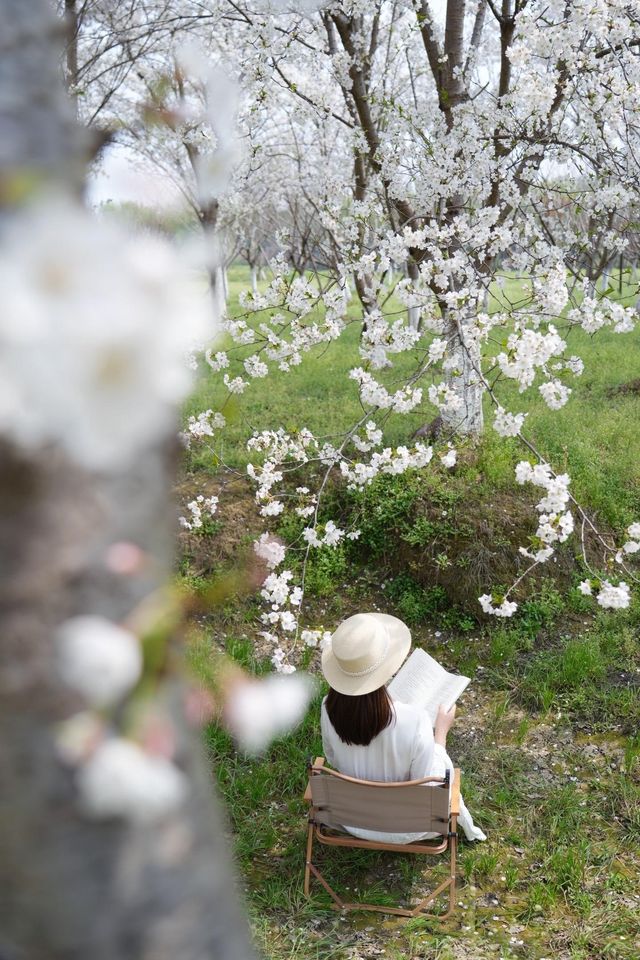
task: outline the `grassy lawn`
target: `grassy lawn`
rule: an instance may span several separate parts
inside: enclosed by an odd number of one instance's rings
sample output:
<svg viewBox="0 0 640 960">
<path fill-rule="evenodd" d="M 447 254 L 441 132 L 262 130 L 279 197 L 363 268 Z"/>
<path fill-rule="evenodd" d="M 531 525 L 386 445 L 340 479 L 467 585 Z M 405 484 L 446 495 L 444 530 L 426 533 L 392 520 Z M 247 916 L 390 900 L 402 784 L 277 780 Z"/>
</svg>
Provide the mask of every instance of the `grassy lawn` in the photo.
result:
<svg viewBox="0 0 640 960">
<path fill-rule="evenodd" d="M 631 334 L 619 335 L 607 330 L 592 337 L 576 329 L 570 331 L 568 353 L 575 352 L 585 361 L 585 374 L 572 380 L 573 395 L 562 411 L 550 411 L 534 387 L 519 397 L 515 384 L 506 380 L 499 385 L 498 393 L 507 409 L 527 411 L 526 432 L 550 461 L 559 467 L 570 466 L 574 494 L 585 500 L 611 524 L 624 524 L 640 508 L 637 424 L 640 420 L 640 382 L 640 364 L 640 328 Z M 243 468 L 249 459 L 244 444 L 253 429 L 278 428 L 293 430 L 306 426 L 321 435 L 337 435 L 362 415 L 356 385 L 346 377 L 350 368 L 361 364 L 358 353 L 359 324 L 352 322 L 337 342 L 316 348 L 287 374 L 278 374 L 255 382 L 226 409 L 230 422 L 224 436 L 223 457 L 228 465 Z M 427 401 L 409 415 L 390 415 L 385 432 L 385 441 L 391 444 L 407 443 L 414 430 L 438 413 Z M 227 393 L 219 377 L 207 376 L 206 367 L 187 409 L 187 413 L 219 408 Z M 512 458 L 496 451 L 490 462 L 494 483 L 512 485 Z M 246 268 L 234 265 L 229 272 L 231 312 L 238 314 L 237 296 L 249 284 Z M 395 359 L 393 373 L 383 372 L 380 379 L 388 383 L 415 367 L 412 351 Z M 212 470 L 215 466 L 207 450 L 193 457 L 192 467 Z M 523 285 L 521 281 L 509 280 L 502 295 L 516 302 Z M 632 287 L 623 284 L 624 303 L 634 303 Z M 352 301 L 349 314 L 355 322 L 358 317 L 358 306 Z M 491 423 L 491 403 L 487 398 L 485 413 Z M 241 358 L 253 352 L 250 346 L 241 349 Z M 221 350 L 230 345 L 221 340 Z M 492 299 L 491 312 L 498 304 Z"/>
<path fill-rule="evenodd" d="M 305 824 L 303 797 L 307 757 L 321 752 L 317 700 L 302 726 L 258 760 L 238 755 L 227 735 L 214 725 L 205 732 L 212 768 L 226 802 L 256 941 L 269 958 L 396 958 L 566 960 L 637 960 L 640 885 L 640 603 L 617 613 L 600 612 L 574 589 L 582 574 L 576 543 L 565 544 L 556 565 L 526 587 L 516 619 L 506 624 L 477 619 L 478 586 L 506 582 L 517 567 L 516 549 L 535 525 L 535 514 L 514 488 L 513 466 L 525 453 L 489 430 L 479 447 L 462 446 L 459 465 L 451 476 L 436 467 L 399 478 L 383 478 L 362 494 L 347 496 L 338 484 L 328 490 L 326 512 L 363 528 L 362 539 L 347 549 L 317 552 L 309 569 L 307 621 L 329 628 L 358 609 L 384 609 L 408 621 L 415 640 L 449 667 L 474 677 L 460 703 L 449 752 L 463 770 L 463 796 L 488 837 L 486 844 L 461 844 L 459 908 L 448 922 L 405 920 L 372 914 L 337 915 L 317 883 L 310 903 L 302 895 Z M 528 410 L 527 432 L 552 463 L 572 474 L 572 490 L 606 528 L 618 533 L 640 515 L 640 392 L 632 387 L 640 375 L 640 334 L 587 337 L 578 331 L 574 350 L 586 363 L 567 407 L 553 414 L 532 390 L 514 400 L 513 409 Z M 256 598 L 220 585 L 248 551 L 253 532 L 263 529 L 246 484 L 224 488 L 226 475 L 208 451 L 190 455 L 178 494 L 182 501 L 197 492 L 222 490 L 220 520 L 200 536 L 184 535 L 180 580 L 195 596 L 223 598 L 199 617 L 195 641 L 188 653 L 196 672 L 203 672 L 209 650 L 222 648 L 252 672 L 263 672 Z M 308 426 L 326 435 L 342 431 L 360 411 L 355 387 L 341 374 L 357 362 L 357 329 L 354 323 L 335 345 L 286 374 L 255 383 L 237 401 L 225 439 L 224 462 L 241 469 L 247 461 L 244 443 L 252 428 Z M 432 880 L 432 866 L 410 857 L 331 851 L 324 856 L 328 875 L 337 887 L 374 901 L 417 900 Z M 427 405 L 414 415 L 389 419 L 386 438 L 391 443 L 407 442 L 412 430 L 435 414 Z M 217 406 L 223 396 L 205 373 L 186 412 Z M 246 270 L 232 269 L 231 297 L 247 282 Z M 317 653 L 306 650 L 300 663 L 317 672 Z M 501 388 L 507 405 L 515 397 L 508 383 Z M 283 519 L 287 535 L 295 531 L 295 520 Z"/>
</svg>

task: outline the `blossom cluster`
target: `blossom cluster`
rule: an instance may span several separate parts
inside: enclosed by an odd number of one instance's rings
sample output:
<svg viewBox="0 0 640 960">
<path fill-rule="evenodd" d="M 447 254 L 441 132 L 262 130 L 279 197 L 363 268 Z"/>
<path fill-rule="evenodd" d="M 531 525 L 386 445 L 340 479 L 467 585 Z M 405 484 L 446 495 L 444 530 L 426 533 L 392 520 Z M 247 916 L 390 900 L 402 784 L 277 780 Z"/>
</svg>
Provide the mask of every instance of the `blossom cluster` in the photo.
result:
<svg viewBox="0 0 640 960">
<path fill-rule="evenodd" d="M 588 281 L 583 282 L 583 296 L 580 303 L 568 311 L 567 318 L 573 324 L 580 325 L 586 333 L 593 334 L 606 327 L 611 327 L 615 333 L 626 333 L 634 331 L 637 320 L 637 310 L 631 307 L 627 307 L 605 296 L 598 296 Z"/>
<path fill-rule="evenodd" d="M 395 449 L 388 447 L 379 452 L 374 452 L 368 462 L 359 461 L 352 464 L 344 459 L 340 460 L 339 466 L 342 475 L 347 481 L 349 489 L 356 489 L 370 484 L 379 473 L 397 475 L 405 473 L 409 469 L 414 468 L 419 469 L 429 464 L 433 456 L 433 447 L 417 442 L 412 449 L 405 446 L 400 446 Z M 447 456 L 451 459 L 451 451 Z M 452 465 L 449 461 L 446 465 Z"/>
<path fill-rule="evenodd" d="M 500 436 L 507 437 L 517 436 L 521 431 L 527 414 L 523 413 L 515 414 L 506 411 L 502 406 L 498 406 L 495 415 L 493 425 L 494 429 Z"/>
<path fill-rule="evenodd" d="M 479 597 L 479 601 L 484 612 L 488 614 L 501 618 L 507 618 L 512 616 L 517 610 L 517 602 L 511 601 L 504 597 L 495 597 L 491 594 L 485 594 Z"/>
<path fill-rule="evenodd" d="M 290 676 L 270 676 L 257 681 L 251 681 L 237 684 L 230 697 L 225 713 L 228 727 L 235 738 L 245 752 L 254 755 L 262 753 L 272 740 L 295 727 L 303 717 L 309 701 L 315 690 L 315 684 L 310 676 L 300 673 Z"/>
<path fill-rule="evenodd" d="M 374 421 L 370 420 L 365 424 L 365 437 L 359 437 L 357 434 L 352 437 L 352 441 L 357 450 L 363 453 L 368 452 L 376 446 L 380 445 L 382 441 L 383 433 L 381 429 L 379 429 Z"/>
<path fill-rule="evenodd" d="M 358 383 L 360 390 L 360 397 L 363 404 L 384 409 L 389 409 L 396 413 L 408 413 L 421 403 L 423 393 L 422 388 L 415 388 L 409 384 L 400 388 L 392 394 L 369 373 L 362 368 L 355 368 L 350 371 L 349 377 Z"/>
<path fill-rule="evenodd" d="M 139 821 L 153 820 L 169 814 L 183 802 L 188 793 L 188 779 L 170 757 L 153 754 L 142 745 L 108 728 L 102 716 L 104 711 L 115 708 L 140 680 L 143 664 L 140 642 L 134 634 L 101 616 L 83 614 L 62 623 L 56 633 L 57 668 L 62 681 L 83 699 L 86 708 L 59 725 L 56 740 L 61 757 L 75 768 L 81 808 L 90 818 L 103 819 L 116 816 Z"/>
<path fill-rule="evenodd" d="M 581 582 L 578 588 L 582 594 L 591 596 L 595 594 L 597 602 L 602 608 L 622 609 L 628 607 L 630 602 L 630 590 L 626 582 L 621 580 L 614 586 L 609 578 L 601 578 L 597 576 L 593 576 Z M 626 531 L 628 539 L 624 542 L 621 548 L 615 553 L 614 562 L 623 566 L 627 558 L 640 553 L 640 522 L 634 522 L 628 526 Z"/>
<path fill-rule="evenodd" d="M 628 540 L 624 543 L 622 547 L 616 554 L 615 558 L 616 562 L 621 563 L 626 555 L 632 555 L 640 552 L 640 522 L 633 522 L 627 529 Z"/>
<path fill-rule="evenodd" d="M 379 369 L 392 365 L 388 355 L 400 353 L 410 349 L 421 339 L 421 333 L 416 329 L 411 328 L 404 319 L 391 322 L 379 311 L 367 313 L 359 349 L 360 354 L 363 359 L 369 361 L 372 368 Z"/>
<path fill-rule="evenodd" d="M 256 500 L 260 506 L 261 516 L 278 516 L 284 509 L 284 502 L 273 495 L 274 487 L 283 480 L 284 474 L 282 467 L 287 462 L 297 467 L 308 462 L 312 453 L 320 454 L 319 443 L 308 429 L 300 430 L 296 436 L 288 434 L 282 427 L 275 431 L 264 431 L 251 437 L 247 442 L 247 450 L 267 455 L 261 465 L 250 462 L 247 466 L 247 474 L 256 483 Z"/>
<path fill-rule="evenodd" d="M 28 450 L 50 443 L 60 445 L 73 460 L 92 470 L 116 470 L 172 429 L 176 408 L 190 390 L 193 375 L 184 359 L 187 351 L 212 337 L 215 327 L 207 297 L 194 285 L 192 267 L 167 243 L 151 236 L 137 238 L 69 201 L 54 199 L 35 204 L 11 221 L 3 235 L 3 252 L 0 262 L 0 285 L 3 291 L 0 313 L 0 431 Z"/>
<path fill-rule="evenodd" d="M 561 355 L 564 351 L 566 344 L 553 325 L 549 325 L 548 332 L 544 333 L 529 328 L 510 334 L 507 340 L 507 351 L 499 353 L 496 360 L 504 376 L 514 380 L 518 383 L 521 393 L 534 382 L 537 368 L 545 368 L 552 357 Z"/>
<path fill-rule="evenodd" d="M 445 412 L 454 413 L 461 410 L 464 405 L 464 401 L 459 391 L 449 384 L 443 381 L 438 384 L 433 384 L 429 387 L 428 396 L 431 403 L 438 408 L 441 413 Z"/>
<path fill-rule="evenodd" d="M 298 619 L 291 607 L 296 608 L 300 606 L 303 595 L 301 587 L 292 585 L 293 575 L 291 571 L 286 570 L 279 574 L 272 573 L 265 579 L 261 591 L 261 597 L 267 602 L 267 610 L 261 614 L 260 618 L 266 629 L 261 632 L 262 637 L 275 646 L 271 661 L 277 672 L 285 674 L 293 673 L 296 669 L 287 659 L 287 655 L 282 647 L 279 635 L 280 630 L 285 635 L 295 634 L 298 628 Z"/>
<path fill-rule="evenodd" d="M 285 545 L 280 541 L 267 532 L 264 532 L 253 544 L 253 548 L 257 556 L 263 560 L 270 569 L 274 569 L 284 561 L 286 553 Z"/>
<path fill-rule="evenodd" d="M 553 544 L 564 542 L 573 531 L 574 523 L 572 513 L 565 509 L 570 497 L 569 490 L 570 477 L 566 474 L 555 475 L 547 463 L 539 463 L 534 466 L 528 461 L 521 461 L 515 468 L 516 481 L 522 485 L 529 482 L 544 489 L 547 493 L 536 505 L 539 515 L 539 524 L 535 535 L 531 540 L 532 550 L 520 546 L 520 553 L 537 563 L 546 562 L 554 553 Z"/>
<path fill-rule="evenodd" d="M 226 424 L 226 420 L 222 413 L 208 409 L 196 415 L 189 416 L 186 430 L 181 434 L 181 438 L 185 447 L 189 448 L 192 440 L 200 441 L 207 437 L 214 437 L 216 430 L 223 429 Z"/>
<path fill-rule="evenodd" d="M 312 547 L 318 547 L 327 546 L 333 548 L 337 547 L 340 542 L 345 539 L 352 540 L 357 540 L 360 535 L 359 529 L 348 532 L 336 526 L 335 521 L 329 520 L 324 525 L 324 531 L 319 537 L 317 527 L 305 528 L 302 532 L 303 539 Z"/>
<path fill-rule="evenodd" d="M 217 513 L 219 498 L 216 496 L 205 497 L 204 495 L 199 495 L 186 505 L 190 515 L 188 518 L 180 515 L 179 520 L 180 525 L 185 529 L 191 531 L 203 528 L 204 518 L 211 518 Z"/>
<path fill-rule="evenodd" d="M 599 605 L 604 608 L 615 609 L 623 609 L 629 607 L 630 597 L 630 593 L 628 585 L 623 581 L 619 581 L 618 585 L 614 585 L 606 578 L 602 580 L 598 579 L 593 580 L 585 580 L 580 583 L 578 588 L 581 593 L 585 595 L 592 595 L 594 588 L 597 589 L 596 599 Z"/>
<path fill-rule="evenodd" d="M 323 649 L 330 644 L 332 635 L 330 631 L 319 629 L 306 629 L 301 632 L 301 638 L 305 645 L 309 647 L 314 648 L 319 645 Z"/>
<path fill-rule="evenodd" d="M 570 495 L 568 490 L 570 479 L 567 474 L 556 475 L 546 463 L 532 464 L 528 461 L 522 461 L 516 465 L 515 473 L 516 481 L 522 485 L 528 482 L 544 489 L 545 494 L 536 505 L 539 515 L 537 533 L 530 538 L 530 548 L 520 547 L 519 552 L 536 564 L 547 562 L 554 553 L 556 544 L 564 542 L 571 534 L 574 528 L 573 515 L 566 508 Z M 504 595 L 485 594 L 478 598 L 483 611 L 490 615 L 505 618 L 513 616 L 518 606 L 517 602 L 509 599 L 508 592 Z"/>
<path fill-rule="evenodd" d="M 261 379 L 269 373 L 269 361 L 274 363 L 285 373 L 302 362 L 302 356 L 316 346 L 337 339 L 344 330 L 348 296 L 344 284 L 334 284 L 322 290 L 305 277 L 289 278 L 289 270 L 282 261 L 274 260 L 271 265 L 274 276 L 264 292 L 244 291 L 240 296 L 240 304 L 248 311 L 247 316 L 257 317 L 275 308 L 283 312 L 271 313 L 268 320 L 263 316 L 254 328 L 243 318 L 227 319 L 223 325 L 237 346 L 258 345 L 260 353 L 255 353 L 243 360 L 244 373 L 253 379 Z M 229 366 L 228 352 L 220 352 L 208 361 L 214 370 Z M 226 386 L 233 384 L 237 393 L 246 388 L 248 381 L 226 375 Z M 311 320 L 308 315 L 317 307 L 322 307 L 322 321 Z"/>
</svg>

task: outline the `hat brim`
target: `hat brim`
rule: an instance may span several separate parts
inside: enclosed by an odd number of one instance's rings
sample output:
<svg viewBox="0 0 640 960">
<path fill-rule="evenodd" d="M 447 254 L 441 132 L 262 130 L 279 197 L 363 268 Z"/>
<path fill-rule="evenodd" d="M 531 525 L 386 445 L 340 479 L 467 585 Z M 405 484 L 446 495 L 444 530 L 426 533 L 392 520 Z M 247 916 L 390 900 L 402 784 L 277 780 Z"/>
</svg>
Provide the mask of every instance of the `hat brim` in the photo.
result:
<svg viewBox="0 0 640 960">
<path fill-rule="evenodd" d="M 404 622 L 392 615 L 380 613 L 371 613 L 370 616 L 374 617 L 385 626 L 389 637 L 389 651 L 383 662 L 372 672 L 360 677 L 350 676 L 341 669 L 330 646 L 322 652 L 322 670 L 326 680 L 333 689 L 342 694 L 353 696 L 369 693 L 379 688 L 392 678 L 407 657 L 411 646 L 411 632 Z"/>
</svg>

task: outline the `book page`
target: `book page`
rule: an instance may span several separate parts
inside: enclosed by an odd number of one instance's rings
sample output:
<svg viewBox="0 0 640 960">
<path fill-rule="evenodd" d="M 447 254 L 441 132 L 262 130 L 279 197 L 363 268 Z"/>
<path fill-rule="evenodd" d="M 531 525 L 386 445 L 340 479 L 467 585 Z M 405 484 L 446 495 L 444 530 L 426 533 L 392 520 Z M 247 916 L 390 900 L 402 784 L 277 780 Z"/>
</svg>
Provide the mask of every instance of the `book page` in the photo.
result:
<svg viewBox="0 0 640 960">
<path fill-rule="evenodd" d="M 437 715 L 438 707 L 442 703 L 447 711 L 453 706 L 470 682 L 470 678 L 465 677 L 461 675 L 447 674 L 441 685 L 436 689 L 434 702 L 424 704 L 426 708 L 432 717 L 433 725 L 435 721 Z"/>
<path fill-rule="evenodd" d="M 417 648 L 409 658 L 396 676 L 388 685 L 388 690 L 393 699 L 423 707 L 429 715 L 433 726 L 437 715 L 438 708 L 441 703 L 449 710 L 470 682 L 469 678 L 449 673 L 433 658 L 423 650 Z"/>
<path fill-rule="evenodd" d="M 423 705 L 446 673 L 445 669 L 424 651 L 416 648 L 401 669 L 388 685 L 388 690 L 391 696 L 403 702 Z"/>
</svg>

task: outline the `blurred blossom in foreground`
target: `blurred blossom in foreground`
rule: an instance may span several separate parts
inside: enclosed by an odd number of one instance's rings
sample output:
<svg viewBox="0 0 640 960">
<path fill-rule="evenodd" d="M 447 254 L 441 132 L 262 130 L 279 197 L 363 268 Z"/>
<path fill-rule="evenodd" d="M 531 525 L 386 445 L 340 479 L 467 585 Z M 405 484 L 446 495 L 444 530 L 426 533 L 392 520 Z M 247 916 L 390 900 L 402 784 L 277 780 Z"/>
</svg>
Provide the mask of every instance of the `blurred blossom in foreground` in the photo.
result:
<svg viewBox="0 0 640 960">
<path fill-rule="evenodd" d="M 210 339 L 214 332 L 211 303 L 193 270 L 167 242 L 158 239 L 134 237 L 70 201 L 52 199 L 24 211 L 4 232 L 0 259 L 0 430 L 24 447 L 34 449 L 47 442 L 60 443 L 74 460 L 91 469 L 118 470 L 174 426 L 175 409 L 191 388 L 191 374 L 184 359 L 188 351 Z"/>
<path fill-rule="evenodd" d="M 104 722 L 98 714 L 91 710 L 86 710 L 72 716 L 58 725 L 55 730 L 54 737 L 57 753 L 64 762 L 72 766 L 76 766 L 87 759 L 106 735 Z"/>
<path fill-rule="evenodd" d="M 308 704 L 315 690 L 315 682 L 306 674 L 296 673 L 287 676 L 271 675 L 261 680 L 236 683 L 230 693 L 225 709 L 225 722 L 241 749 L 250 754 L 258 754 L 264 751 L 272 740 L 294 728 L 303 718 Z"/>
<path fill-rule="evenodd" d="M 78 772 L 77 780 L 82 807 L 87 816 L 97 819 L 120 817 L 135 821 L 152 821 L 169 813 L 181 805 L 188 792 L 188 782 L 185 776 L 173 763 L 161 756 L 150 755 L 133 742 L 120 738 L 112 738 L 99 746 Z"/>
<path fill-rule="evenodd" d="M 142 655 L 139 642 L 136 636 L 100 616 L 89 615 L 70 618 L 57 629 L 58 670 L 65 683 L 83 695 L 89 704 L 98 707 L 111 706 L 124 696 L 137 682 L 142 672 Z"/>
<path fill-rule="evenodd" d="M 123 576 L 131 576 L 140 573 L 149 559 L 143 550 L 136 544 L 125 541 L 117 541 L 109 546 L 105 553 L 105 566 L 112 573 Z"/>
<path fill-rule="evenodd" d="M 220 65 L 212 65 L 210 56 L 202 45 L 192 39 L 183 43 L 177 52 L 177 61 L 184 74 L 201 86 L 204 102 L 187 98 L 181 105 L 182 118 L 189 126 L 188 138 L 193 148 L 194 163 L 200 199 L 204 202 L 220 195 L 227 188 L 240 159 L 240 143 L 237 130 L 237 116 L 239 104 L 239 87 Z"/>
</svg>

